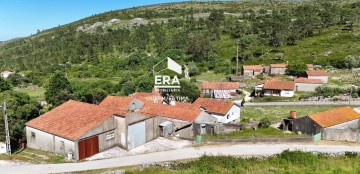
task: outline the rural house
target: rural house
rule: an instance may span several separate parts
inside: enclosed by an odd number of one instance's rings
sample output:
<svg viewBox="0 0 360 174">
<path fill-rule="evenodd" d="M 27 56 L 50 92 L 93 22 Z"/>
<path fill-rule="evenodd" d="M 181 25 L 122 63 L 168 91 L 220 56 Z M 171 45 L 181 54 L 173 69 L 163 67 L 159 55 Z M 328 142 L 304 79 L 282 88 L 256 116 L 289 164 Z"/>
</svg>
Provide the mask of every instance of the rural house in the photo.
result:
<svg viewBox="0 0 360 174">
<path fill-rule="evenodd" d="M 208 95 L 212 98 L 221 99 L 228 99 L 233 97 L 234 96 L 238 95 L 239 85 L 239 83 L 237 82 L 203 82 L 201 85 L 201 89 L 202 95 Z"/>
<path fill-rule="evenodd" d="M 346 106 L 347 107 L 342 107 L 326 111 L 313 114 L 310 114 L 307 116 L 295 119 L 284 119 L 284 125 L 285 129 L 295 132 L 299 132 L 311 135 L 313 135 L 321 133 L 322 139 L 327 140 L 345 141 L 358 142 L 359 140 L 359 129 L 360 113 L 356 112 L 353 108 Z"/>
<path fill-rule="evenodd" d="M 259 75 L 263 73 L 263 67 L 260 65 L 244 65 L 243 68 L 243 75 L 246 76 L 255 76 Z"/>
<path fill-rule="evenodd" d="M 216 118 L 218 122 L 223 123 L 229 123 L 238 122 L 240 119 L 240 106 L 235 103 L 228 101 L 217 100 L 205 98 L 199 98 L 192 104 L 195 106 L 199 108 L 200 108 L 208 113 L 212 116 Z"/>
<path fill-rule="evenodd" d="M 319 79 L 311 79 L 300 77 L 301 78 L 294 79 L 296 90 L 297 91 L 315 91 L 317 87 L 321 86 L 323 85 L 323 81 Z"/>
<path fill-rule="evenodd" d="M 293 81 L 282 81 L 274 78 L 270 80 L 265 82 L 263 88 L 263 89 L 264 96 L 273 96 L 288 97 L 292 97 L 294 96 L 295 84 Z"/>
<path fill-rule="evenodd" d="M 287 68 L 287 64 L 270 64 L 270 74 L 276 75 L 280 75 L 285 74 L 285 72 Z"/>
<path fill-rule="evenodd" d="M 310 71 L 306 71 L 306 72 L 308 79 L 319 79 L 323 81 L 323 83 L 327 83 L 328 81 L 328 74 L 326 70 L 312 70 Z"/>
</svg>

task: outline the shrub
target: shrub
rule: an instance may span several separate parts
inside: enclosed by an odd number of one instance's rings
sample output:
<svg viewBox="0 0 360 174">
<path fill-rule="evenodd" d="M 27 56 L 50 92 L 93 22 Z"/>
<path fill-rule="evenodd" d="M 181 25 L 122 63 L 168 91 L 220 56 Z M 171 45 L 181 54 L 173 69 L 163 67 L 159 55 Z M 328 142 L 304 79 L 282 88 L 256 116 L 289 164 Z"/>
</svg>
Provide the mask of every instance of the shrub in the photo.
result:
<svg viewBox="0 0 360 174">
<path fill-rule="evenodd" d="M 317 155 L 315 155 L 311 152 L 293 151 L 286 150 L 279 154 L 277 158 L 279 158 L 282 160 L 286 161 L 287 164 L 300 165 L 313 165 L 319 162 L 319 156 Z"/>
<path fill-rule="evenodd" d="M 258 126 L 260 128 L 268 128 L 270 126 L 270 122 L 268 118 L 262 118 L 259 123 Z"/>
</svg>

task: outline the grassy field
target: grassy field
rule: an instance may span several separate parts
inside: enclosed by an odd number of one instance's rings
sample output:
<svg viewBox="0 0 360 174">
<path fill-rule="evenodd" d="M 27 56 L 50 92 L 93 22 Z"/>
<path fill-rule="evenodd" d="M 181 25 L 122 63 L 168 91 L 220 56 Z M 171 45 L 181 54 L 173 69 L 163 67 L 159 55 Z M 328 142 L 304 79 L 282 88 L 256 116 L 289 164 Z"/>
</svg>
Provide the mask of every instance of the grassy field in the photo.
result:
<svg viewBox="0 0 360 174">
<path fill-rule="evenodd" d="M 300 135 L 293 133 L 285 133 L 282 131 L 269 127 L 271 128 L 258 129 L 255 131 L 251 129 L 246 129 L 241 131 L 235 132 L 230 133 L 221 135 L 204 135 L 204 139 L 206 140 L 217 139 L 239 139 L 258 138 L 284 138 L 303 137 L 309 137 L 306 135 Z"/>
<path fill-rule="evenodd" d="M 262 118 L 267 118 L 272 122 L 279 122 L 283 119 L 289 117 L 290 110 L 291 111 L 296 111 L 297 113 L 297 117 L 301 117 L 318 112 L 325 111 L 339 106 L 272 106 L 270 107 L 245 107 L 241 109 L 241 122 L 245 122 L 251 119 L 259 121 Z"/>
<path fill-rule="evenodd" d="M 229 174 L 235 173 L 260 174 L 268 174 L 273 173 L 282 174 L 303 173 L 326 174 L 342 174 L 359 173 L 360 171 L 359 155 L 351 153 L 347 153 L 343 156 L 338 156 L 336 157 L 324 154 L 312 154 L 311 152 L 289 151 L 285 151 L 278 155 L 274 155 L 265 159 L 254 158 L 244 159 L 239 157 L 225 156 L 203 156 L 198 159 L 189 161 L 177 162 L 172 163 L 168 168 L 157 167 L 147 168 L 141 171 L 137 166 L 96 170 L 91 171 L 77 172 L 75 173 L 94 173 L 111 172 L 119 170 L 126 170 L 126 174 L 166 174 L 170 173 L 183 174 L 210 174 L 214 173 Z"/>
<path fill-rule="evenodd" d="M 63 156 L 48 152 L 35 150 L 30 149 L 26 149 L 18 153 L 15 153 L 11 155 L 4 154 L 0 154 L 0 160 L 15 160 L 32 163 L 51 163 L 55 164 L 58 163 L 62 163 L 66 162 L 64 157 Z"/>
<path fill-rule="evenodd" d="M 210 71 L 203 73 L 200 75 L 194 77 L 198 80 L 209 81 L 226 81 L 226 77 L 229 76 L 224 74 L 225 73 L 214 73 L 214 71 Z"/>
<path fill-rule="evenodd" d="M 37 100 L 45 100 L 45 94 L 44 96 L 45 90 L 45 88 L 39 87 L 35 85 L 30 85 L 32 86 L 29 86 L 25 88 L 15 88 L 16 91 L 18 91 L 26 93 L 32 98 L 36 99 Z"/>
</svg>

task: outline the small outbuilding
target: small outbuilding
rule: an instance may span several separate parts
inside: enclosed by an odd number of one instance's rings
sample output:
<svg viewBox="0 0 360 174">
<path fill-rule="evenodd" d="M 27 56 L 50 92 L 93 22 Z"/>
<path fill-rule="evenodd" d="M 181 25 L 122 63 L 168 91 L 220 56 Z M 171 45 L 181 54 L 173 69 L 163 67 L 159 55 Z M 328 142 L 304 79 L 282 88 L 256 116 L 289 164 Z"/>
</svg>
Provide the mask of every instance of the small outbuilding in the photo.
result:
<svg viewBox="0 0 360 174">
<path fill-rule="evenodd" d="M 228 99 L 234 97 L 232 96 L 236 96 L 240 86 L 238 82 L 203 82 L 201 85 L 201 89 L 202 95 L 209 95 L 212 97 L 210 98 L 224 99 Z"/>
<path fill-rule="evenodd" d="M 328 72 L 325 70 L 309 70 L 311 71 L 306 71 L 307 77 L 309 79 L 318 79 L 322 80 L 323 83 L 327 83 L 328 81 Z"/>
<path fill-rule="evenodd" d="M 289 65 L 285 64 L 270 64 L 270 74 L 277 75 L 281 75 L 286 73 L 287 66 Z"/>
<path fill-rule="evenodd" d="M 246 76 L 255 76 L 259 75 L 263 73 L 263 67 L 260 65 L 244 65 L 243 68 L 243 75 Z"/>
<path fill-rule="evenodd" d="M 323 81 L 319 79 L 310 79 L 302 77 L 296 79 L 294 79 L 296 90 L 297 91 L 315 91 L 316 89 L 317 88 L 323 85 Z"/>
<path fill-rule="evenodd" d="M 274 78 L 270 80 L 265 82 L 263 88 L 264 97 L 265 96 L 271 96 L 288 97 L 292 97 L 294 96 L 295 84 L 293 81 L 282 81 Z"/>
</svg>

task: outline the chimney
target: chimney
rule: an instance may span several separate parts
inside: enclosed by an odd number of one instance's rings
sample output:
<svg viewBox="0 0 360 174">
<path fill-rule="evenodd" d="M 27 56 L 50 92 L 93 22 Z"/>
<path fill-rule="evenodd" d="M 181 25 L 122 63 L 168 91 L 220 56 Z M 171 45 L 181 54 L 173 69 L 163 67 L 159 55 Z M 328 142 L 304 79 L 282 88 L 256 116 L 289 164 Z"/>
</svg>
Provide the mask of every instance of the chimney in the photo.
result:
<svg viewBox="0 0 360 174">
<path fill-rule="evenodd" d="M 290 111 L 290 117 L 288 118 L 292 119 L 296 119 L 296 111 Z"/>
</svg>

